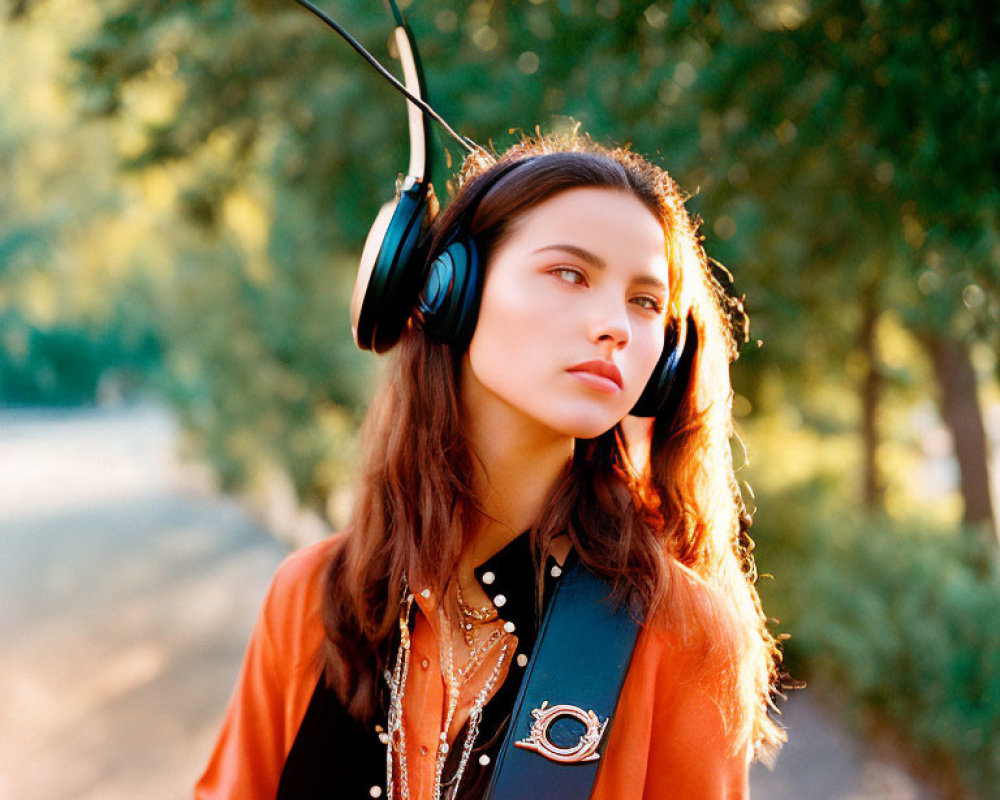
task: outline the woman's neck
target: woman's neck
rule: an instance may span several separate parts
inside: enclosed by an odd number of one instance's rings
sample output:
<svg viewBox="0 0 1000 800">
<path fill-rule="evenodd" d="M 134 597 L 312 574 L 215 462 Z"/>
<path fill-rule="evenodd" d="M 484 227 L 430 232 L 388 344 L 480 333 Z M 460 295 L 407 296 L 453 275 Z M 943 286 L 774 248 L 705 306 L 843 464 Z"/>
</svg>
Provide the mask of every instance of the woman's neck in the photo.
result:
<svg viewBox="0 0 1000 800">
<path fill-rule="evenodd" d="M 467 541 L 459 565 L 460 573 L 470 574 L 471 570 L 500 550 L 535 521 L 570 461 L 574 440 L 537 423 L 495 397 L 465 398 L 465 429 L 473 455 L 474 487 L 484 513 L 480 524 Z"/>
</svg>

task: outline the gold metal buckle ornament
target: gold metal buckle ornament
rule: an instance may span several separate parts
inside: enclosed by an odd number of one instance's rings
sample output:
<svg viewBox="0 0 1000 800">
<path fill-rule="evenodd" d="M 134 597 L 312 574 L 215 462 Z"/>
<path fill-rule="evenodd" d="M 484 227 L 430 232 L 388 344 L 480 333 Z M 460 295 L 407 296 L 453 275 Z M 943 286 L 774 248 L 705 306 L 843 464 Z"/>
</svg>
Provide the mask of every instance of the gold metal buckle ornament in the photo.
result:
<svg viewBox="0 0 1000 800">
<path fill-rule="evenodd" d="M 539 708 L 531 710 L 532 715 L 535 719 L 528 738 L 513 743 L 517 747 L 533 750 L 553 761 L 561 763 L 578 763 L 598 760 L 600 756 L 597 750 L 609 720 L 606 718 L 602 724 L 593 710 L 585 712 L 580 707 L 569 704 L 550 705 L 546 699 Z M 586 730 L 575 745 L 568 748 L 560 747 L 551 741 L 549 734 L 551 727 L 556 720 L 562 717 L 569 717 L 577 720 L 585 725 Z"/>
</svg>

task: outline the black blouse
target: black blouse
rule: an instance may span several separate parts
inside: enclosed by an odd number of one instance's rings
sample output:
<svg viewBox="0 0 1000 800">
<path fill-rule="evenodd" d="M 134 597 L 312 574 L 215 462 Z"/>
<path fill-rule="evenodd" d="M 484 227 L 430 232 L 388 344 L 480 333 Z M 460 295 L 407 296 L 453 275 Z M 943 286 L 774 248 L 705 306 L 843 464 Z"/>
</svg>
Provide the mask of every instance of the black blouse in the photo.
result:
<svg viewBox="0 0 1000 800">
<path fill-rule="evenodd" d="M 386 747 L 378 736 L 386 727 L 387 697 L 383 697 L 382 707 L 370 728 L 349 716 L 332 689 L 328 688 L 321 676 L 285 763 L 276 800 L 301 800 L 378 797 L 385 796 Z M 475 576 L 490 599 L 502 595 L 506 600 L 496 604 L 500 619 L 514 623 L 518 644 L 506 678 L 484 708 L 478 736 L 462 780 L 459 798 L 480 798 L 485 790 L 508 725 L 527 662 L 533 650 L 541 620 L 537 611 L 534 562 L 531 551 L 529 535 L 526 531 L 473 571 Z M 550 555 L 545 566 L 542 615 L 548 606 L 560 572 L 557 562 Z M 444 771 L 445 781 L 454 774 L 461 754 L 461 747 L 452 747 Z M 464 728 L 455 741 L 464 741 Z"/>
</svg>

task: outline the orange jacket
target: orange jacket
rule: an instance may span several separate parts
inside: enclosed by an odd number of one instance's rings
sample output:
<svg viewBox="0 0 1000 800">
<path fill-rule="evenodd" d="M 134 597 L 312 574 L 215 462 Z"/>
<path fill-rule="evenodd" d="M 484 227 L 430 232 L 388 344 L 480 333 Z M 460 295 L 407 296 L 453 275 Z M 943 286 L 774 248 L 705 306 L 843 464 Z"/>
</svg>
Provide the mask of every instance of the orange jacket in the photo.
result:
<svg viewBox="0 0 1000 800">
<path fill-rule="evenodd" d="M 622 691 L 610 737 L 592 796 L 596 800 L 656 799 L 671 800 L 735 800 L 748 797 L 749 747 L 731 748 L 717 701 L 722 683 L 703 668 L 705 648 L 682 643 L 669 632 L 647 624 L 642 630 Z M 211 759 L 195 790 L 196 800 L 262 800 L 275 797 L 282 770 L 322 669 L 316 657 L 324 635 L 320 614 L 324 569 L 337 536 L 290 555 L 277 571 L 257 621 Z M 420 612 L 413 632 L 412 663 L 428 662 L 426 668 L 412 670 L 405 697 L 404 718 L 407 728 L 409 783 L 413 800 L 429 800 L 433 779 L 433 750 L 428 758 L 419 758 L 420 743 L 437 739 L 445 696 L 433 630 Z"/>
</svg>

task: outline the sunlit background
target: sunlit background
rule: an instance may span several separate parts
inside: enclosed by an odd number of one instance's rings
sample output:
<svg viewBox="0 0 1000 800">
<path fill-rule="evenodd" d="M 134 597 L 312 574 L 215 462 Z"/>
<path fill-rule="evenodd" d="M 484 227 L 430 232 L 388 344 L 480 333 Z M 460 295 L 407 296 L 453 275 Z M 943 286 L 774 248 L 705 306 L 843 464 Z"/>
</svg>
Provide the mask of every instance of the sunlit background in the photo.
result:
<svg viewBox="0 0 1000 800">
<path fill-rule="evenodd" d="M 359 424 L 379 366 L 352 346 L 346 306 L 364 233 L 407 161 L 404 102 L 321 24 L 289 0 L 8 0 L 0 9 L 0 621 L 0 798 L 182 797 L 207 757 L 255 610 L 281 554 L 344 523 Z M 673 173 L 702 219 L 708 252 L 729 269 L 752 317 L 749 337 L 734 368 L 735 456 L 755 523 L 760 590 L 776 633 L 786 634 L 786 669 L 810 688 L 789 692 L 790 745 L 773 772 L 754 773 L 760 798 L 993 798 L 1000 781 L 1000 592 L 996 502 L 1000 477 L 1000 59 L 1000 11 L 990 2 L 924 3 L 900 0 L 721 2 L 598 0 L 413 0 L 403 5 L 422 50 L 432 102 L 462 133 L 500 148 L 533 131 L 581 127 L 602 143 L 628 143 Z M 388 16 L 378 0 L 329 0 L 322 5 L 390 65 Z M 459 153 L 441 138 L 434 171 L 440 197 Z"/>
</svg>

